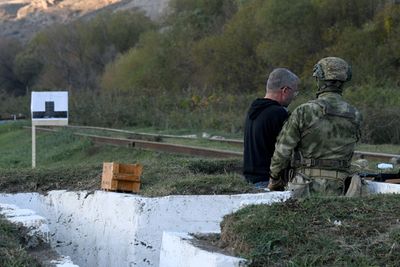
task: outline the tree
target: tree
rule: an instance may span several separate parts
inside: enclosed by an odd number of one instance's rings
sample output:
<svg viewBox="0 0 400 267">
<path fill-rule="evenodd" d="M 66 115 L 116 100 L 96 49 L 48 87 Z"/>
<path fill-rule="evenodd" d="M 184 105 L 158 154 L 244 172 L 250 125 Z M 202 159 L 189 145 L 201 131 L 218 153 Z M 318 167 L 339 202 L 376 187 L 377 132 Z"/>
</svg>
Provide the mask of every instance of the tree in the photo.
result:
<svg viewBox="0 0 400 267">
<path fill-rule="evenodd" d="M 8 93 L 15 96 L 19 96 L 24 94 L 26 89 L 24 83 L 19 80 L 14 70 L 14 61 L 18 54 L 22 49 L 21 45 L 17 40 L 1 38 L 0 41 L 0 89 L 4 90 Z"/>
<path fill-rule="evenodd" d="M 54 88 L 93 89 L 98 87 L 99 78 L 104 70 L 104 67 L 115 58 L 118 54 L 126 51 L 131 47 L 135 46 L 139 38 L 140 34 L 152 28 L 153 26 L 152 22 L 140 12 L 126 12 L 108 13 L 102 14 L 90 21 L 79 21 L 66 25 L 56 25 L 51 27 L 45 31 L 38 34 L 34 39 L 30 45 L 34 48 L 36 53 L 42 55 L 43 71 L 39 80 L 37 86 L 44 88 Z"/>
<path fill-rule="evenodd" d="M 235 92 L 245 92 L 253 89 L 260 85 L 260 80 L 263 80 L 264 64 L 257 55 L 257 46 L 260 42 L 262 35 L 262 29 L 256 24 L 254 15 L 259 7 L 260 1 L 254 1 L 243 7 L 225 24 L 223 33 L 220 35 L 215 35 L 204 38 L 193 46 L 193 54 L 196 67 L 196 74 L 198 78 L 197 86 L 205 88 L 209 91 L 220 90 Z"/>
</svg>

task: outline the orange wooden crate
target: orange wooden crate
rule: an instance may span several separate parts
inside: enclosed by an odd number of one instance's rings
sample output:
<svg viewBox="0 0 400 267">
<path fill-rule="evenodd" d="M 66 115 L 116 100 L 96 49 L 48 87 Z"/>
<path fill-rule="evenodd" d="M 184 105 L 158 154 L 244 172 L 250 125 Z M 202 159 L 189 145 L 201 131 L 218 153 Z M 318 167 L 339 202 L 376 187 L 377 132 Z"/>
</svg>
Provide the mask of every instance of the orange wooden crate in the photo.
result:
<svg viewBox="0 0 400 267">
<path fill-rule="evenodd" d="M 116 191 L 120 191 L 139 192 L 140 188 L 140 177 L 142 173 L 143 167 L 141 164 L 126 164 L 111 162 L 103 162 L 103 168 L 101 188 L 105 190 Z"/>
</svg>

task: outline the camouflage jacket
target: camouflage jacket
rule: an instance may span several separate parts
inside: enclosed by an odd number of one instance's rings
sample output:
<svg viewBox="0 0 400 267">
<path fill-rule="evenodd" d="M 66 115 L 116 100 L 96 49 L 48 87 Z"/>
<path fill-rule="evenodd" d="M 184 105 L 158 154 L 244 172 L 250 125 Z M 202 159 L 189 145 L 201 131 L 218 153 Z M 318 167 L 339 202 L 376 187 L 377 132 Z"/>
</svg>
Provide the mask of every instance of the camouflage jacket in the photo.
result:
<svg viewBox="0 0 400 267">
<path fill-rule="evenodd" d="M 278 136 L 274 154 L 272 159 L 270 168 L 272 177 L 278 178 L 280 172 L 289 166 L 294 151 L 297 151 L 305 159 L 331 159 L 351 162 L 356 142 L 360 139 L 361 135 L 360 127 L 362 119 L 361 113 L 356 109 L 345 101 L 340 94 L 333 92 L 324 92 L 315 100 L 310 101 L 297 107 L 293 112 Z"/>
</svg>

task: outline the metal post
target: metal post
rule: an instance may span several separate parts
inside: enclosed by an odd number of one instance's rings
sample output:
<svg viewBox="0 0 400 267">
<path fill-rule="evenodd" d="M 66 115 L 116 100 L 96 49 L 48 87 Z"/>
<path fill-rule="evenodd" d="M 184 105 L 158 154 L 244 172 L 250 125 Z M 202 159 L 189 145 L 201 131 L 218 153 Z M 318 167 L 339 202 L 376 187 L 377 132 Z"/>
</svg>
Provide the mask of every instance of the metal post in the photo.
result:
<svg viewBox="0 0 400 267">
<path fill-rule="evenodd" d="M 32 168 L 33 170 L 36 166 L 36 127 L 33 123 L 32 125 Z"/>
</svg>

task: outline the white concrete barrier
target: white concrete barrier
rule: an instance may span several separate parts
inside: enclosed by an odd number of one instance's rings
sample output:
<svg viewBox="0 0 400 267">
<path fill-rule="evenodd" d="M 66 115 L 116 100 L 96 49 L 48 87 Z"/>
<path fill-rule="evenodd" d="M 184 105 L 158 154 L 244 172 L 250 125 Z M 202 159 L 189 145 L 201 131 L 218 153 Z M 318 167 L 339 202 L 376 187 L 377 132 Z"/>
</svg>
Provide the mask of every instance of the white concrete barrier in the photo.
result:
<svg viewBox="0 0 400 267">
<path fill-rule="evenodd" d="M 156 198 L 147 198 L 136 195 L 98 191 L 92 192 L 83 191 L 81 192 L 51 191 L 46 196 L 35 193 L 0 194 L 0 203 L 15 204 L 21 208 L 34 210 L 38 214 L 46 218 L 52 235 L 51 242 L 58 252 L 63 255 L 69 255 L 77 265 L 91 267 L 158 266 L 163 231 L 199 233 L 216 232 L 220 230 L 219 225 L 224 215 L 231 213 L 246 205 L 255 204 L 268 204 L 279 201 L 284 201 L 290 197 L 290 192 L 271 192 L 256 194 L 181 196 L 172 196 Z M 374 193 L 400 193 L 400 185 L 371 182 L 369 186 Z"/>
<path fill-rule="evenodd" d="M 219 225 L 224 215 L 234 212 L 244 205 L 255 203 L 268 203 L 280 201 L 284 201 L 290 197 L 290 192 L 272 192 L 256 194 L 226 195 L 172 196 L 157 198 L 147 198 L 135 195 L 99 191 L 91 192 L 50 191 L 46 196 L 35 193 L 15 194 L 0 194 L 0 203 L 15 204 L 22 208 L 32 209 L 42 216 L 47 218 L 52 236 L 52 243 L 60 254 L 69 255 L 76 264 L 91 267 L 158 266 L 163 231 L 194 232 L 216 232 L 220 229 Z"/>
<path fill-rule="evenodd" d="M 187 233 L 169 232 L 163 232 L 162 245 L 160 255 L 160 267 L 232 267 L 243 267 L 247 266 L 247 261 L 242 258 L 228 256 L 217 252 L 211 252 L 195 246 L 193 243 L 193 237 Z"/>
<path fill-rule="evenodd" d="M 400 193 L 400 184 L 393 184 L 387 183 L 375 182 L 367 181 L 369 190 L 373 193 L 380 194 L 389 194 L 393 193 L 397 194 Z"/>
<path fill-rule="evenodd" d="M 18 206 L 10 204 L 4 204 L 0 203 L 0 214 L 4 216 L 9 222 L 16 224 L 20 224 L 28 230 L 27 234 L 31 240 L 28 241 L 36 244 L 28 244 L 29 247 L 36 245 L 42 242 L 49 243 L 49 235 L 50 231 L 47 222 L 46 218 L 38 215 L 32 210 L 28 209 L 20 209 Z"/>
<path fill-rule="evenodd" d="M 35 248 L 41 245 L 41 243 L 48 243 L 50 231 L 47 223 L 47 219 L 43 217 L 36 214 L 33 210 L 25 209 L 20 209 L 18 206 L 10 204 L 4 204 L 0 203 L 0 214 L 4 216 L 9 222 L 16 224 L 20 224 L 27 228 L 28 230 L 27 234 L 28 236 L 26 245 L 30 248 Z M 75 265 L 68 256 L 59 255 L 59 258 L 55 260 L 48 259 L 49 262 L 43 262 L 44 266 L 45 265 L 51 264 L 51 266 L 62 267 L 80 267 Z"/>
<path fill-rule="evenodd" d="M 201 267 L 205 266 L 210 267 L 238 267 L 247 266 L 247 261 L 242 258 L 228 256 L 218 253 L 208 251 L 193 244 L 193 237 L 187 233 L 177 232 L 164 232 L 163 234 L 162 245 L 160 255 L 160 267 Z M 394 184 L 370 182 L 368 181 L 368 186 L 371 193 L 379 194 L 382 193 L 400 193 L 400 185 Z M 245 200 L 241 202 L 241 207 L 251 204 L 270 204 L 274 201 L 270 201 L 267 199 L 259 199 L 257 200 Z"/>
</svg>

